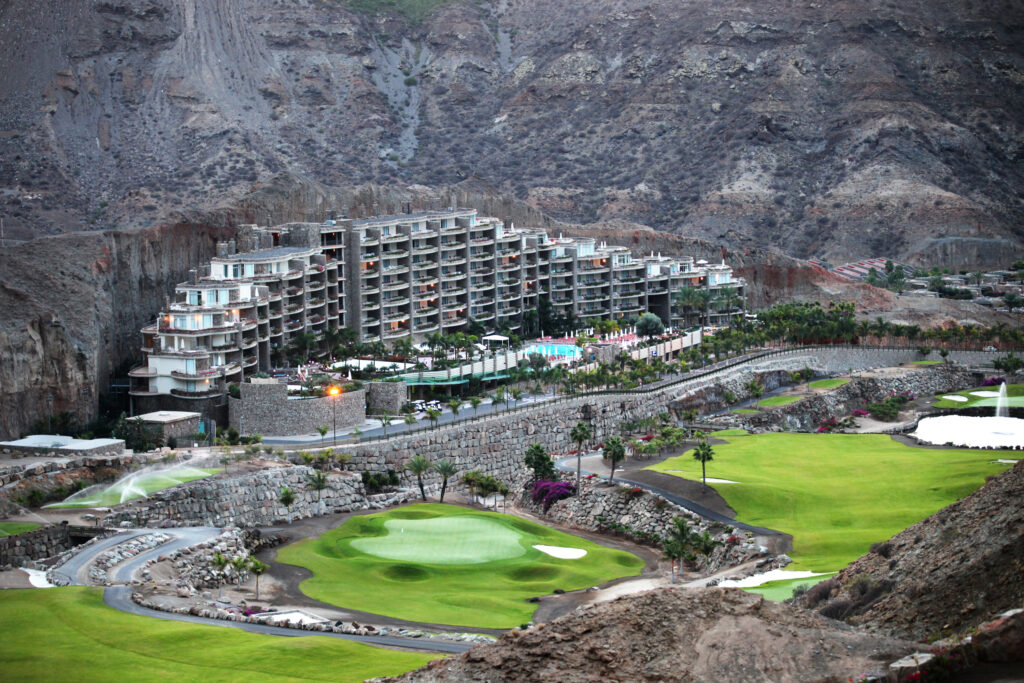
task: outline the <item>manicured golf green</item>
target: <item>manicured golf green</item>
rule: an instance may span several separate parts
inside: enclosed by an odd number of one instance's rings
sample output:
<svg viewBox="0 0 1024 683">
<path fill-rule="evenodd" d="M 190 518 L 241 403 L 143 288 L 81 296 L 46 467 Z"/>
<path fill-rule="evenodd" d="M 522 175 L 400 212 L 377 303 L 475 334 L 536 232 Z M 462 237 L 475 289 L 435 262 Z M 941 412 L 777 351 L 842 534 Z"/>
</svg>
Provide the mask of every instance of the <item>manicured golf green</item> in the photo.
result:
<svg viewBox="0 0 1024 683">
<path fill-rule="evenodd" d="M 781 406 L 791 404 L 802 400 L 803 397 L 786 395 L 776 396 L 763 399 L 759 401 L 759 406 L 766 407 Z"/>
<path fill-rule="evenodd" d="M 747 430 L 740 428 L 731 428 L 733 429 L 728 429 L 711 432 L 710 436 L 714 437 L 743 436 L 751 434 Z"/>
<path fill-rule="evenodd" d="M 220 468 L 201 469 L 188 467 L 164 472 L 155 472 L 133 480 L 116 483 L 107 488 L 87 497 L 47 505 L 46 508 L 86 508 L 115 506 L 187 482 L 205 478 L 222 471 Z"/>
<path fill-rule="evenodd" d="M 126 614 L 103 605 L 100 589 L 81 587 L 0 591 L 0 639 L 4 644 L 3 679 L 23 682 L 65 680 L 83 681 L 202 681 L 206 683 L 245 681 L 297 681 L 306 680 L 361 681 L 369 677 L 396 675 L 420 667 L 438 656 L 395 651 L 324 636 L 287 637 L 253 634 L 231 628 L 192 624 Z"/>
<path fill-rule="evenodd" d="M 965 397 L 968 401 L 955 401 L 940 398 L 933 407 L 944 409 L 961 409 L 971 407 L 987 407 L 996 408 L 998 398 L 994 396 L 986 397 L 975 396 L 971 392 L 992 392 L 996 394 L 999 390 L 999 386 L 988 386 L 986 387 L 978 387 L 958 392 L 947 392 L 941 395 L 957 395 Z M 1018 384 L 1007 384 L 1007 404 L 1012 407 L 1024 407 L 1024 385 Z"/>
<path fill-rule="evenodd" d="M 420 504 L 351 519 L 325 534 L 280 549 L 277 561 L 309 568 L 314 575 L 299 586 L 309 596 L 335 605 L 408 620 L 469 627 L 510 628 L 530 621 L 536 606 L 525 600 L 561 589 L 573 590 L 640 573 L 645 563 L 639 558 L 517 517 L 447 505 Z M 584 549 L 587 554 L 580 559 L 560 559 L 536 549 L 534 545 Z"/>
<path fill-rule="evenodd" d="M 0 522 L 0 537 L 10 536 L 33 530 L 40 527 L 41 525 L 37 523 L 27 522 Z"/>
<path fill-rule="evenodd" d="M 837 378 L 833 378 L 831 379 L 824 379 L 811 382 L 807 385 L 813 389 L 830 389 L 837 388 L 846 384 L 850 381 L 849 379 Z"/>
<path fill-rule="evenodd" d="M 1003 472 L 1009 465 L 992 462 L 1000 458 L 1016 458 L 1020 452 L 984 450 L 912 448 L 883 435 L 811 434 L 758 434 L 726 439 L 728 443 L 714 446 L 714 460 L 707 464 L 707 476 L 732 480 L 739 483 L 715 487 L 743 522 L 793 534 L 793 569 L 834 572 L 869 550 L 871 543 L 882 541 L 980 487 L 988 476 Z M 689 452 L 646 468 L 694 480 L 700 479 L 701 467 Z"/>
<path fill-rule="evenodd" d="M 755 409 L 745 408 L 739 408 L 734 410 L 731 412 L 738 414 L 759 414 L 761 411 Z"/>
</svg>

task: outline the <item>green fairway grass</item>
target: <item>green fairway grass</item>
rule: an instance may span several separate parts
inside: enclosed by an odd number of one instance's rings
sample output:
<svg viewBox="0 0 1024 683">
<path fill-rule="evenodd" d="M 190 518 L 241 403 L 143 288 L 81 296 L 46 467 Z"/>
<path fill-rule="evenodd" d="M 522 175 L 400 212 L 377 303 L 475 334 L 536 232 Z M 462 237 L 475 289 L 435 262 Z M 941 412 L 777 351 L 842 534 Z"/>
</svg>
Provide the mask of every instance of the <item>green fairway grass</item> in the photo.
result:
<svg viewBox="0 0 1024 683">
<path fill-rule="evenodd" d="M 733 429 L 728 429 L 711 432 L 710 436 L 715 437 L 741 436 L 750 435 L 747 430 L 739 428 L 731 428 Z"/>
<path fill-rule="evenodd" d="M 766 407 L 781 406 L 791 404 L 796 402 L 802 400 L 802 397 L 796 396 L 790 396 L 784 395 L 782 396 L 776 396 L 763 399 L 759 401 L 759 406 Z"/>
<path fill-rule="evenodd" d="M 826 580 L 835 574 L 830 573 L 808 578 L 785 579 L 781 580 L 768 582 L 759 586 L 743 589 L 749 592 L 757 593 L 770 600 L 781 602 L 793 597 L 793 593 L 798 587 L 803 586 L 811 587 L 822 581 Z"/>
<path fill-rule="evenodd" d="M 811 434 L 762 434 L 727 438 L 728 443 L 714 446 L 714 460 L 707 464 L 707 476 L 740 482 L 714 487 L 737 513 L 736 520 L 789 533 L 794 537 L 792 570 L 836 571 L 869 550 L 871 543 L 882 541 L 980 487 L 987 476 L 1002 472 L 1010 466 L 992 462 L 999 458 L 1015 458 L 1020 452 L 983 450 L 913 448 L 881 435 Z M 646 468 L 697 481 L 702 467 L 689 452 Z"/>
<path fill-rule="evenodd" d="M 813 389 L 831 389 L 839 387 L 849 383 L 850 379 L 835 378 L 830 379 L 824 379 L 811 382 L 807 385 Z"/>
<path fill-rule="evenodd" d="M 731 411 L 737 414 L 759 414 L 761 411 L 755 409 L 745 408 L 739 408 Z"/>
<path fill-rule="evenodd" d="M 997 397 L 981 397 L 973 396 L 970 392 L 979 391 L 1000 391 L 998 386 L 990 386 L 986 387 L 978 387 L 958 392 L 946 392 L 941 395 L 959 395 L 967 398 L 967 402 L 959 402 L 941 399 L 935 402 L 934 407 L 944 409 L 961 409 L 971 407 L 996 407 L 998 401 Z M 1018 384 L 1009 384 L 1007 388 L 1008 405 L 1012 407 L 1024 407 L 1024 385 Z"/>
<path fill-rule="evenodd" d="M 37 523 L 27 522 L 0 522 L 0 537 L 4 537 L 18 534 L 33 530 L 40 527 L 41 525 Z"/>
<path fill-rule="evenodd" d="M 911 364 L 918 365 L 936 365 L 940 364 L 944 362 L 943 360 L 920 360 L 916 361 L 912 361 Z"/>
<path fill-rule="evenodd" d="M 556 589 L 573 590 L 640 573 L 645 563 L 639 558 L 517 517 L 447 505 L 418 504 L 386 512 L 353 518 L 318 538 L 304 540 L 279 550 L 277 560 L 308 568 L 314 575 L 299 586 L 308 596 L 334 605 L 409 620 L 469 627 L 510 628 L 530 621 L 536 605 L 526 602 L 527 598 L 549 594 Z M 533 548 L 535 544 L 585 549 L 588 553 L 580 559 L 558 559 Z"/>
<path fill-rule="evenodd" d="M 248 633 L 237 629 L 170 621 L 122 613 L 103 605 L 101 589 L 82 587 L 61 588 L 0 591 L 0 639 L 4 644 L 3 679 L 25 683 L 61 680 L 81 682 L 130 681 L 134 682 L 199 681 L 206 683 L 245 681 L 300 681 L 304 680 L 359 681 L 372 677 L 396 675 L 419 667 L 438 656 L 395 651 L 325 636 L 283 637 Z"/>
<path fill-rule="evenodd" d="M 222 471 L 220 468 L 197 469 L 190 468 L 186 472 L 170 475 L 158 472 L 137 479 L 134 484 L 148 496 L 156 492 L 187 482 L 205 478 Z M 99 492 L 95 495 L 67 502 L 54 503 L 46 506 L 48 508 L 86 508 L 115 506 L 141 497 L 141 495 L 133 492 L 122 499 L 123 485 L 113 485 Z"/>
</svg>

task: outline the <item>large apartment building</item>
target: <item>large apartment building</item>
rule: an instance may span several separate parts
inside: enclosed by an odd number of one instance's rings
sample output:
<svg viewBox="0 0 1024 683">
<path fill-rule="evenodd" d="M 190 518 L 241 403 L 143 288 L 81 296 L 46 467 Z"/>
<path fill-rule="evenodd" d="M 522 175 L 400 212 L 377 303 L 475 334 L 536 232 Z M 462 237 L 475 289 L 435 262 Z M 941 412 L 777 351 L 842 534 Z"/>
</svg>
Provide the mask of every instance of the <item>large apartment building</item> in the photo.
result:
<svg viewBox="0 0 1024 683">
<path fill-rule="evenodd" d="M 628 248 L 597 243 L 593 239 L 552 237 L 540 228 L 517 229 L 494 218 L 480 217 L 470 208 L 349 220 L 330 220 L 321 225 L 302 223 L 263 228 L 248 225 L 239 231 L 240 254 L 228 243 L 211 263 L 176 288 L 176 295 L 157 320 L 142 330 L 145 364 L 131 371 L 131 394 L 146 410 L 169 406 L 149 399 L 175 397 L 187 402 L 222 394 L 226 385 L 270 368 L 278 352 L 300 333 L 317 333 L 345 325 L 355 330 L 360 341 L 391 341 L 404 337 L 457 332 L 474 320 L 491 329 L 521 331 L 526 314 L 540 309 L 545 298 L 553 316 L 573 319 L 583 328 L 600 319 L 632 319 L 647 311 L 657 314 L 667 325 L 682 326 L 697 320 L 673 298 L 684 287 L 731 294 L 700 319 L 714 325 L 743 314 L 743 280 L 734 278 L 730 266 L 659 255 L 635 256 Z"/>
</svg>

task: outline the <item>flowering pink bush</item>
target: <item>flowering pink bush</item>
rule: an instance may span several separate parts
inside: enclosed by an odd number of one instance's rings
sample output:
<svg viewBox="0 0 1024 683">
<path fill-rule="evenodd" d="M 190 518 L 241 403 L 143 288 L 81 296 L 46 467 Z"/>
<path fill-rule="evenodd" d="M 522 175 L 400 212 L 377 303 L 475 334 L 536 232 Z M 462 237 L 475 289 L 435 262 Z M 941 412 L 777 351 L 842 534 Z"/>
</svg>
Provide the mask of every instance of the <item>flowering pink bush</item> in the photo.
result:
<svg viewBox="0 0 1024 683">
<path fill-rule="evenodd" d="M 859 409 L 855 409 L 850 413 L 855 417 L 865 417 L 869 415 L 869 413 L 867 410 Z"/>
<path fill-rule="evenodd" d="M 544 512 L 548 512 L 551 506 L 558 501 L 570 497 L 575 493 L 576 489 L 575 485 L 569 482 L 553 481 L 539 481 L 534 484 L 532 494 L 532 499 L 535 504 L 542 504 Z"/>
</svg>

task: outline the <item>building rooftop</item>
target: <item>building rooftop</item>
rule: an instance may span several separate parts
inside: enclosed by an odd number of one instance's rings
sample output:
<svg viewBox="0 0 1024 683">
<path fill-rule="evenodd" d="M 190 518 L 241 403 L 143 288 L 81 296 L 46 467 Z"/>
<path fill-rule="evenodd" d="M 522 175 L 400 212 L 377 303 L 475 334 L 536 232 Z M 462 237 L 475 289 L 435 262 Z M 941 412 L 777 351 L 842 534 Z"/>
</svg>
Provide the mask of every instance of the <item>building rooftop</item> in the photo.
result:
<svg viewBox="0 0 1024 683">
<path fill-rule="evenodd" d="M 318 252 L 319 248 L 301 247 L 275 247 L 249 252 L 239 253 L 221 257 L 216 257 L 211 260 L 218 261 L 239 261 L 262 260 L 276 259 L 301 254 Z"/>
<path fill-rule="evenodd" d="M 183 420 L 202 417 L 202 413 L 179 411 L 158 411 L 135 416 L 129 419 L 140 419 L 145 422 L 160 423 L 164 424 Z"/>
<path fill-rule="evenodd" d="M 14 441 L 0 442 L 0 446 L 40 448 L 49 448 L 57 450 L 87 450 L 103 446 L 114 445 L 124 442 L 118 439 L 103 438 L 84 440 L 62 435 L 30 435 Z"/>
<path fill-rule="evenodd" d="M 467 214 L 474 213 L 476 209 L 464 208 L 456 208 L 448 210 L 438 210 L 405 214 L 398 214 L 352 220 L 353 227 L 365 227 L 377 225 L 384 225 L 396 223 L 401 223 L 436 218 L 446 218 L 456 214 Z"/>
</svg>

